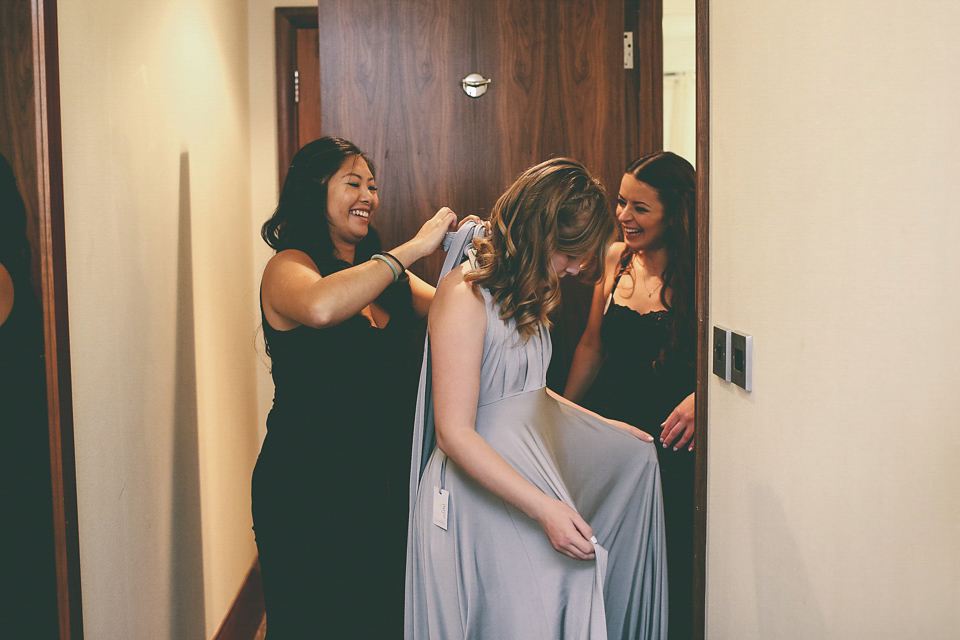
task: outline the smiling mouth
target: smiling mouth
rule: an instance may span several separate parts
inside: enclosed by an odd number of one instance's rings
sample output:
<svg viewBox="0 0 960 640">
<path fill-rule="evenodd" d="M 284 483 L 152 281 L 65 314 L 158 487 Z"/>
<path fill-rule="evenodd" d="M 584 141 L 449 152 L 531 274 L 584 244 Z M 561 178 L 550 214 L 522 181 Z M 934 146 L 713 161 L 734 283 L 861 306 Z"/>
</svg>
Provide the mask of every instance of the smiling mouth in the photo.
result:
<svg viewBox="0 0 960 640">
<path fill-rule="evenodd" d="M 366 219 L 369 218 L 369 212 L 365 210 L 353 209 L 348 212 L 352 215 Z"/>
<path fill-rule="evenodd" d="M 642 229 L 632 229 L 624 227 L 624 233 L 627 235 L 638 235 L 644 232 Z"/>
</svg>

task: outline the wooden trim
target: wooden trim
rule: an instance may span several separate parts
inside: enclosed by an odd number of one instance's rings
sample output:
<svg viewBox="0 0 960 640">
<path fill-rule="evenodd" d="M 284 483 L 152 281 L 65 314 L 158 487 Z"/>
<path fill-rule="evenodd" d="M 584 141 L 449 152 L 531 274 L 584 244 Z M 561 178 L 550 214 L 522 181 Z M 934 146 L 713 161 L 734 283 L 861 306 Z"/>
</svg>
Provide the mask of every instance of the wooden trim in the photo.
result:
<svg viewBox="0 0 960 640">
<path fill-rule="evenodd" d="M 37 148 L 37 179 L 40 235 L 41 287 L 46 357 L 48 414 L 53 492 L 58 603 L 61 640 L 80 640 L 83 636 L 73 419 L 68 320 L 59 82 L 57 17 L 56 0 L 32 0 L 33 46 Z"/>
<path fill-rule="evenodd" d="M 695 427 L 696 439 L 694 543 L 694 616 L 693 627 L 695 640 L 702 640 L 705 636 L 706 610 L 706 571 L 708 422 L 707 418 L 709 369 L 711 361 L 709 339 L 709 108 L 709 54 L 708 0 L 696 0 L 696 157 L 697 163 L 696 208 L 696 288 L 695 292 L 697 315 L 697 377 Z"/>
<path fill-rule="evenodd" d="M 298 131 L 297 108 L 293 98 L 294 89 L 293 74 L 297 67 L 297 30 L 303 28 L 318 28 L 318 7 L 277 7 L 275 13 L 276 78 L 277 98 L 278 160 L 278 184 L 282 187 L 286 172 L 298 147 Z"/>
<path fill-rule="evenodd" d="M 265 614 L 262 583 L 259 561 L 256 557 L 230 608 L 220 627 L 215 635 L 213 640 L 251 640 L 255 638 Z"/>
</svg>

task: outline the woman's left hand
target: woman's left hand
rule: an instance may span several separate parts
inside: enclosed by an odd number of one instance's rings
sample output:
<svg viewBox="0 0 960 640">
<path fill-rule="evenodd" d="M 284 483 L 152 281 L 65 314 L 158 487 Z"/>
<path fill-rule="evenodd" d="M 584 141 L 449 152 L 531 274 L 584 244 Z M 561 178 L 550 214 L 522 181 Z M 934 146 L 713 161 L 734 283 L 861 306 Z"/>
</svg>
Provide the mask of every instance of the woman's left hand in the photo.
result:
<svg viewBox="0 0 960 640">
<path fill-rule="evenodd" d="M 687 446 L 689 451 L 694 451 L 695 410 L 695 394 L 691 393 L 674 409 L 662 425 L 661 442 L 664 448 L 672 446 L 675 451 Z"/>
</svg>

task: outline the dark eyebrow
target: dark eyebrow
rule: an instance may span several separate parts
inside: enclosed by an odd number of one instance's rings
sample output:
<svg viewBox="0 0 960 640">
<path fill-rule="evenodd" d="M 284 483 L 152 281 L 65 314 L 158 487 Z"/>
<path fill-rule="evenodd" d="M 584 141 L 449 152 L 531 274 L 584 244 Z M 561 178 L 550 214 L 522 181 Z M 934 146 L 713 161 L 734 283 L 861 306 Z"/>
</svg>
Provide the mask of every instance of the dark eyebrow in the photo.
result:
<svg viewBox="0 0 960 640">
<path fill-rule="evenodd" d="M 342 177 L 346 178 L 350 177 L 354 177 L 361 180 L 364 179 L 359 174 L 350 172 L 352 173 L 344 174 L 344 176 Z M 372 176 L 368 179 L 371 180 L 375 180 Z"/>
<path fill-rule="evenodd" d="M 647 207 L 651 206 L 643 201 L 635 201 L 629 200 L 621 194 L 618 194 L 618 199 L 622 200 L 628 204 L 633 205 L 641 205 Z"/>
</svg>

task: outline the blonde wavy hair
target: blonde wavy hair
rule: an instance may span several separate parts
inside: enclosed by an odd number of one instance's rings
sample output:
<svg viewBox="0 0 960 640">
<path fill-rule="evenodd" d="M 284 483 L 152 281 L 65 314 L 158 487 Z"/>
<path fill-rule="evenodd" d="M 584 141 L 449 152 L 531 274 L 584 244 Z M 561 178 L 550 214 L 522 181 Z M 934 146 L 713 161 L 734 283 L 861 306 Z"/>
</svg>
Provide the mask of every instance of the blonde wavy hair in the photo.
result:
<svg viewBox="0 0 960 640">
<path fill-rule="evenodd" d="M 568 158 L 554 158 L 525 170 L 498 200 L 491 214 L 489 234 L 485 239 L 475 239 L 476 268 L 465 274 L 465 280 L 488 289 L 500 310 L 500 316 L 505 322 L 513 318 L 517 330 L 524 339 L 529 338 L 541 323 L 550 326 L 548 315 L 560 305 L 559 277 L 551 265 L 552 258 L 557 252 L 585 258 L 584 273 L 596 283 L 603 275 L 603 257 L 616 231 L 616 223 L 602 186 L 579 162 Z"/>
</svg>

